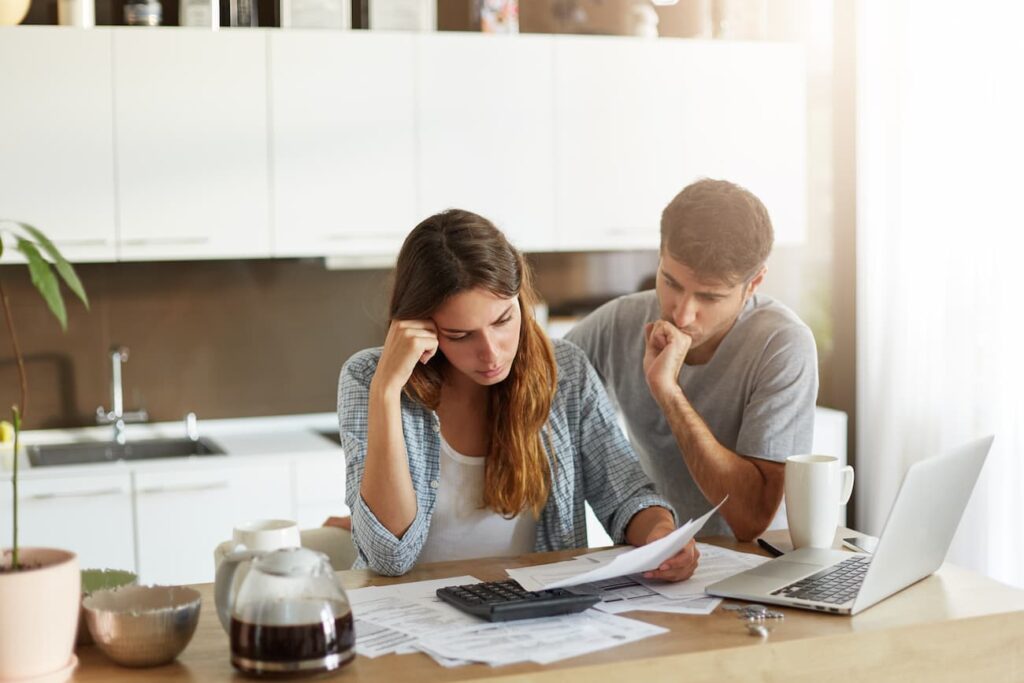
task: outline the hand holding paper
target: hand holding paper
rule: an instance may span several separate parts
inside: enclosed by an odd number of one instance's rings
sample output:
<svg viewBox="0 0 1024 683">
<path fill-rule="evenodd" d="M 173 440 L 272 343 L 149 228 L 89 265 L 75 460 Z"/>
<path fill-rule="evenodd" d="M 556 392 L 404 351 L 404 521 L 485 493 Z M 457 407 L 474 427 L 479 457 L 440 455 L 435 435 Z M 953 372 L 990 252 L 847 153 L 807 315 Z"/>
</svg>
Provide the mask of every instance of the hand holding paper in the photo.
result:
<svg viewBox="0 0 1024 683">
<path fill-rule="evenodd" d="M 589 571 L 545 585 L 543 589 L 566 587 L 622 576 L 657 570 L 665 562 L 677 554 L 694 538 L 710 517 L 724 502 L 725 502 L 724 500 L 699 519 L 690 521 L 673 532 L 653 542 L 617 556 L 612 562 Z"/>
<path fill-rule="evenodd" d="M 699 562 L 700 554 L 695 540 L 691 539 L 679 552 L 666 560 L 655 570 L 647 571 L 642 574 L 644 579 L 672 582 L 684 581 L 690 578 L 696 570 Z M 648 544 L 672 533 L 674 529 L 656 528 L 648 537 Z"/>
</svg>

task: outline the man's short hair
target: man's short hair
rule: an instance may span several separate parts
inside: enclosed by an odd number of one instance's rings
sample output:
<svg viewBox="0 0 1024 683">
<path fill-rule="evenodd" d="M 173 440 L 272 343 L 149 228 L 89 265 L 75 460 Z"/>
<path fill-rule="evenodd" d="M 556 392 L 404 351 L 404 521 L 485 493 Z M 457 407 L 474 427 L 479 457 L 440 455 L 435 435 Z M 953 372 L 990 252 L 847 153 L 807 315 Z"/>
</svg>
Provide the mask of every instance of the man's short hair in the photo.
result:
<svg viewBox="0 0 1024 683">
<path fill-rule="evenodd" d="M 773 245 L 773 230 L 767 210 L 759 199 L 745 188 L 724 180 L 702 179 L 683 189 L 664 209 L 661 220 L 661 250 L 694 271 L 699 278 L 720 281 L 733 285 L 748 281 L 756 275 L 767 259 Z"/>
</svg>

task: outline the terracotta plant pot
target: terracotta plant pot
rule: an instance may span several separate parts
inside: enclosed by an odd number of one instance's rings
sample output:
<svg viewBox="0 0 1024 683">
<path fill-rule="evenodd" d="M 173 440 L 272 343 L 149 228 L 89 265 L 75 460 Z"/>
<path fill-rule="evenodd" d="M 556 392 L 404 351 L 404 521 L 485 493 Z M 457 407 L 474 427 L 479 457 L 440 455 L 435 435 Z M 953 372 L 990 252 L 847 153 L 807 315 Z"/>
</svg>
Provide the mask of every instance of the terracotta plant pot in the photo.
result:
<svg viewBox="0 0 1024 683">
<path fill-rule="evenodd" d="M 80 575 L 76 554 L 64 550 L 45 548 L 20 548 L 19 563 L 37 568 L 13 572 L 0 572 L 0 680 L 28 678 L 47 674 L 65 669 L 71 661 L 79 612 L 80 590 Z M 0 565 L 7 566 L 10 562 L 9 550 L 4 550 Z"/>
</svg>

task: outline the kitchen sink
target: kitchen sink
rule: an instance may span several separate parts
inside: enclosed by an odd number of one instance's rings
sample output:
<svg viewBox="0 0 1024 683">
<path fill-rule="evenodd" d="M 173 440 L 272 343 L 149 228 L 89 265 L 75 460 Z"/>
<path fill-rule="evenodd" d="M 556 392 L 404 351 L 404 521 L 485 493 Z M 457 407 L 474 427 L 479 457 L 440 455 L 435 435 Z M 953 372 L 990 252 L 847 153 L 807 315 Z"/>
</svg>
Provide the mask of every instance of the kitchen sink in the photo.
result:
<svg viewBox="0 0 1024 683">
<path fill-rule="evenodd" d="M 109 462 L 121 460 L 139 460 L 178 457 L 216 455 L 224 454 L 223 450 L 217 443 L 205 438 L 195 440 L 184 438 L 166 438 L 130 441 L 123 445 L 113 442 L 85 442 L 28 446 L 26 449 L 31 465 L 38 467 Z"/>
</svg>

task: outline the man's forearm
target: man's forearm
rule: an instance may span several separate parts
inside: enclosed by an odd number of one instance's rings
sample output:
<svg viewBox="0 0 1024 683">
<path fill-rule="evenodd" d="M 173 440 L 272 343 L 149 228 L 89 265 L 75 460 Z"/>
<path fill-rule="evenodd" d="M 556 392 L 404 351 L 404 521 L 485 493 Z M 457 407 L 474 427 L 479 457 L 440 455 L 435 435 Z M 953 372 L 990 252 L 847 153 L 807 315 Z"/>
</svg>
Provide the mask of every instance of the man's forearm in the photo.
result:
<svg viewBox="0 0 1024 683">
<path fill-rule="evenodd" d="M 720 444 L 680 389 L 658 401 L 672 431 L 692 477 L 708 501 L 716 503 L 728 495 L 729 499 L 719 511 L 739 540 L 752 540 L 766 529 L 774 516 L 782 497 L 782 464 L 768 462 L 760 463 L 755 459 L 743 457 Z"/>
</svg>

